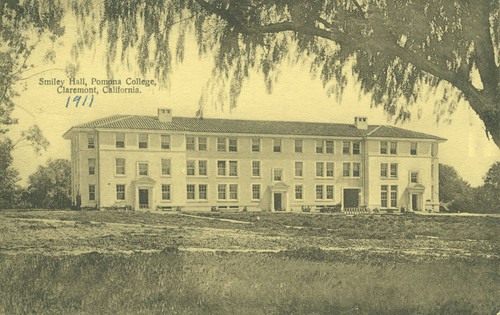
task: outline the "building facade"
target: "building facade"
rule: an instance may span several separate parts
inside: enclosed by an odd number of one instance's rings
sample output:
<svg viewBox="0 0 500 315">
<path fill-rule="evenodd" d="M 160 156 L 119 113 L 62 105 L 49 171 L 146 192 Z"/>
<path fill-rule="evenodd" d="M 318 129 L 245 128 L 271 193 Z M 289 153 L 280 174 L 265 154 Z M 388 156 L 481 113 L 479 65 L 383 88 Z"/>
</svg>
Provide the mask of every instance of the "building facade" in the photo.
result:
<svg viewBox="0 0 500 315">
<path fill-rule="evenodd" d="M 367 117 L 356 117 L 353 125 L 299 122 L 238 120 L 173 117 L 171 109 L 161 108 L 156 116 L 115 115 L 73 127 L 63 136 L 71 141 L 72 179 L 72 202 L 83 207 L 100 208 L 125 207 L 135 209 L 162 209 L 205 210 L 232 208 L 236 209 L 282 211 L 301 211 L 308 208 L 314 211 L 322 207 L 340 206 L 344 209 L 366 207 L 370 209 L 418 211 L 439 209 L 438 144 L 446 139 L 396 127 L 380 125 L 367 125 Z"/>
</svg>

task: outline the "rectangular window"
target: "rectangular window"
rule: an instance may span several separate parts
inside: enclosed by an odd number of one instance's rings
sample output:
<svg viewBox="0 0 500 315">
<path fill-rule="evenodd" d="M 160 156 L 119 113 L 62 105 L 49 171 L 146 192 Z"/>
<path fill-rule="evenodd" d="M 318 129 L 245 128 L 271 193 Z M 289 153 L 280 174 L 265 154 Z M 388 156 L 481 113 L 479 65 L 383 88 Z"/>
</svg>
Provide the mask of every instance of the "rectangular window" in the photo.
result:
<svg viewBox="0 0 500 315">
<path fill-rule="evenodd" d="M 343 154 L 350 154 L 351 152 L 351 142 L 349 141 L 343 141 Z"/>
<path fill-rule="evenodd" d="M 303 198 L 303 186 L 301 185 L 296 185 L 295 188 L 295 199 L 300 200 L 304 199 Z"/>
<path fill-rule="evenodd" d="M 417 149 L 418 145 L 417 142 L 413 142 L 411 143 L 410 154 L 413 155 L 417 155 Z"/>
<path fill-rule="evenodd" d="M 144 149 L 148 148 L 148 134 L 144 134 L 142 133 L 138 135 L 139 140 L 139 144 L 138 144 L 140 149 Z"/>
<path fill-rule="evenodd" d="M 95 185 L 91 184 L 90 186 L 89 184 L 89 199 L 90 201 L 94 201 L 95 199 Z"/>
<path fill-rule="evenodd" d="M 201 151 L 207 151 L 207 138 L 205 137 L 198 137 L 198 150 Z"/>
<path fill-rule="evenodd" d="M 252 176 L 256 177 L 260 177 L 260 161 L 252 161 Z"/>
<path fill-rule="evenodd" d="M 171 160 L 169 159 L 161 159 L 161 175 L 167 175 L 167 176 L 171 175 Z"/>
<path fill-rule="evenodd" d="M 229 161 L 229 176 L 238 176 L 238 162 L 236 161 Z"/>
<path fill-rule="evenodd" d="M 281 150 L 282 140 L 280 139 L 273 139 L 273 152 L 281 152 Z"/>
<path fill-rule="evenodd" d="M 316 162 L 316 176 L 319 177 L 323 177 L 324 175 L 324 163 L 322 162 Z"/>
<path fill-rule="evenodd" d="M 238 150 L 238 140 L 236 139 L 229 139 L 229 152 L 237 152 Z"/>
<path fill-rule="evenodd" d="M 237 200 L 238 198 L 238 185 L 236 184 L 230 184 L 229 187 L 229 199 L 233 200 Z"/>
<path fill-rule="evenodd" d="M 328 140 L 325 142 L 326 146 L 326 151 L 327 155 L 328 153 L 333 154 L 334 152 L 334 141 L 330 140 Z"/>
<path fill-rule="evenodd" d="M 303 175 L 303 162 L 295 162 L 295 176 L 298 177 L 302 177 Z"/>
<path fill-rule="evenodd" d="M 381 141 L 380 144 L 380 154 L 386 154 L 388 153 L 387 148 L 388 150 L 388 142 L 386 141 Z"/>
<path fill-rule="evenodd" d="M 322 140 L 317 140 L 316 143 L 316 153 L 323 153 L 323 149 L 324 141 Z"/>
<path fill-rule="evenodd" d="M 161 149 L 165 150 L 169 150 L 170 148 L 170 135 L 161 135 Z"/>
<path fill-rule="evenodd" d="M 88 135 L 88 148 L 91 149 L 95 148 L 95 139 L 93 135 Z"/>
<path fill-rule="evenodd" d="M 359 155 L 360 153 L 360 142 L 353 142 L 352 144 L 353 146 L 352 151 L 353 149 L 352 154 L 355 155 Z"/>
<path fill-rule="evenodd" d="M 343 177 L 350 177 L 351 173 L 350 170 L 350 165 L 352 164 L 348 163 L 343 163 Z"/>
<path fill-rule="evenodd" d="M 226 184 L 219 184 L 218 187 L 218 199 L 221 200 L 225 200 L 226 198 Z"/>
<path fill-rule="evenodd" d="M 360 177 L 360 170 L 361 164 L 359 163 L 353 163 L 353 177 Z"/>
<path fill-rule="evenodd" d="M 258 138 L 252 138 L 252 152 L 260 152 L 260 139 Z"/>
<path fill-rule="evenodd" d="M 125 134 L 123 133 L 118 133 L 114 136 L 116 137 L 115 142 L 116 149 L 117 148 L 125 148 Z"/>
<path fill-rule="evenodd" d="M 260 185 L 258 184 L 253 184 L 252 187 L 252 200 L 260 200 Z"/>
<path fill-rule="evenodd" d="M 195 174 L 195 161 L 193 160 L 187 160 L 186 163 L 186 174 L 189 176 L 194 176 Z"/>
<path fill-rule="evenodd" d="M 303 151 L 303 140 L 299 139 L 296 139 L 295 142 L 295 152 L 298 153 L 302 153 Z"/>
<path fill-rule="evenodd" d="M 398 190 L 398 186 L 396 185 L 391 185 L 391 207 L 393 208 L 397 208 L 397 202 Z"/>
<path fill-rule="evenodd" d="M 390 174 L 391 178 L 397 178 L 398 176 L 398 164 L 396 163 L 391 163 L 390 166 Z"/>
<path fill-rule="evenodd" d="M 381 163 L 380 176 L 383 177 L 387 178 L 388 176 L 388 163 Z"/>
<path fill-rule="evenodd" d="M 393 155 L 397 154 L 397 142 L 390 142 L 390 154 Z"/>
<path fill-rule="evenodd" d="M 138 164 L 139 168 L 139 175 L 147 176 L 148 174 L 148 163 L 142 162 L 141 162 Z"/>
<path fill-rule="evenodd" d="M 217 140 L 217 151 L 220 152 L 225 152 L 226 150 L 226 138 L 220 137 L 218 137 Z"/>
<path fill-rule="evenodd" d="M 276 181 L 282 181 L 283 174 L 283 170 L 281 169 L 274 169 L 273 172 L 273 180 Z"/>
<path fill-rule="evenodd" d="M 198 195 L 200 200 L 207 200 L 207 185 L 205 184 L 199 184 L 198 187 Z"/>
<path fill-rule="evenodd" d="M 322 200 L 323 198 L 323 185 L 316 185 L 316 199 L 318 200 Z"/>
<path fill-rule="evenodd" d="M 116 187 L 116 199 L 119 200 L 125 200 L 125 185 L 123 184 L 117 184 Z"/>
<path fill-rule="evenodd" d="M 410 179 L 411 183 L 418 183 L 418 172 L 411 172 L 410 175 Z"/>
<path fill-rule="evenodd" d="M 334 186 L 332 185 L 326 185 L 326 199 L 333 200 L 334 198 Z"/>
<path fill-rule="evenodd" d="M 383 208 L 387 208 L 388 204 L 388 186 L 386 185 L 382 185 L 381 188 L 381 207 Z"/>
<path fill-rule="evenodd" d="M 171 188 L 169 184 L 163 184 L 162 187 L 162 200 L 170 200 L 171 198 Z"/>
<path fill-rule="evenodd" d="M 198 174 L 201 176 L 206 176 L 207 174 L 207 161 L 205 160 L 199 160 L 198 163 Z"/>
<path fill-rule="evenodd" d="M 190 136 L 186 136 L 186 150 L 192 151 L 195 150 L 195 137 Z"/>
<path fill-rule="evenodd" d="M 195 185 L 193 184 L 188 184 L 187 187 L 187 199 L 190 200 L 194 200 L 195 198 Z"/>
<path fill-rule="evenodd" d="M 125 175 L 125 158 L 116 158 L 115 163 L 115 174 L 118 175 Z"/>
<path fill-rule="evenodd" d="M 220 176 L 226 176 L 226 161 L 217 161 L 217 175 Z"/>
<path fill-rule="evenodd" d="M 326 165 L 326 176 L 329 177 L 334 177 L 334 163 L 332 162 L 327 162 Z"/>
<path fill-rule="evenodd" d="M 89 175 L 93 175 L 95 174 L 95 170 L 96 160 L 95 158 L 89 158 L 88 161 L 88 165 Z"/>
</svg>

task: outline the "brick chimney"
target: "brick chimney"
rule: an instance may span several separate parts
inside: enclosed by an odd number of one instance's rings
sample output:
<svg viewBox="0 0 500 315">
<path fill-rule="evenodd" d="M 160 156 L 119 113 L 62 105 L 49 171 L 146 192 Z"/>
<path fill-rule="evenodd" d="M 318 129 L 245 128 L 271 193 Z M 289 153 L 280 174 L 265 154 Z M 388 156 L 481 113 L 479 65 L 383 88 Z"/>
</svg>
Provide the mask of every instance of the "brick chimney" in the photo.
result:
<svg viewBox="0 0 500 315">
<path fill-rule="evenodd" d="M 168 108 L 158 108 L 158 120 L 161 122 L 172 122 L 172 109 Z"/>
<path fill-rule="evenodd" d="M 367 117 L 356 116 L 354 119 L 354 124 L 355 128 L 365 130 L 368 128 L 367 119 Z"/>
</svg>

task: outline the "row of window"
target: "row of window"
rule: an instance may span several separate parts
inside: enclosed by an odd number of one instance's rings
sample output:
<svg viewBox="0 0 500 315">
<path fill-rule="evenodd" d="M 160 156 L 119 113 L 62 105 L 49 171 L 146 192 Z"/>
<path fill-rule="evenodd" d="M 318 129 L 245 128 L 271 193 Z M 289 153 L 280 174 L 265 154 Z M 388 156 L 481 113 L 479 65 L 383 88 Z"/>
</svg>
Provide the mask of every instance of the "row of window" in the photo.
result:
<svg viewBox="0 0 500 315">
<path fill-rule="evenodd" d="M 388 155 L 386 154 L 397 155 L 398 153 L 398 142 L 394 141 L 389 141 L 391 142 L 385 141 L 380 141 L 380 154 Z M 418 151 L 418 143 L 416 142 L 411 142 L 410 145 L 410 155 L 417 155 Z"/>
</svg>

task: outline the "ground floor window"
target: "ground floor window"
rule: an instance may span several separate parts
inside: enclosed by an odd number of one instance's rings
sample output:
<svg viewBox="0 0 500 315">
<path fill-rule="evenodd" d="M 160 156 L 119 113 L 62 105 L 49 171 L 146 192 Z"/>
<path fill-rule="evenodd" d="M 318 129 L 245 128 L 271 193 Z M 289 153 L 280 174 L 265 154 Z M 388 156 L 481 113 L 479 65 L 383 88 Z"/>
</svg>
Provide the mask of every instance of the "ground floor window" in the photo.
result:
<svg viewBox="0 0 500 315">
<path fill-rule="evenodd" d="M 218 187 L 218 199 L 221 200 L 225 200 L 226 198 L 226 184 L 219 184 Z"/>
<path fill-rule="evenodd" d="M 170 200 L 171 198 L 171 186 L 168 184 L 163 184 L 162 187 L 162 200 Z"/>
<path fill-rule="evenodd" d="M 300 200 L 304 199 L 303 198 L 303 185 L 296 185 L 295 188 L 295 199 Z"/>
<path fill-rule="evenodd" d="M 252 187 L 252 199 L 255 200 L 260 200 L 260 184 L 253 184 Z"/>
<path fill-rule="evenodd" d="M 238 185 L 236 184 L 230 184 L 229 187 L 229 199 L 233 200 L 237 200 L 238 198 Z"/>
<path fill-rule="evenodd" d="M 89 199 L 90 201 L 94 201 L 95 199 L 95 185 L 91 184 L 90 186 L 89 184 Z"/>
<path fill-rule="evenodd" d="M 195 198 L 195 185 L 191 184 L 188 184 L 187 187 L 187 199 L 190 200 L 194 200 Z"/>
<path fill-rule="evenodd" d="M 125 185 L 123 184 L 117 184 L 116 187 L 116 199 L 119 200 L 125 200 Z"/>
<path fill-rule="evenodd" d="M 334 199 L 334 186 L 332 185 L 316 185 L 316 198 L 317 200 L 321 200 L 325 199 L 332 200 Z"/>
<path fill-rule="evenodd" d="M 388 202 L 387 197 L 388 199 L 388 186 L 386 185 L 382 185 L 381 188 L 381 207 L 383 208 L 387 208 Z"/>
<path fill-rule="evenodd" d="M 398 187 L 397 185 L 391 185 L 391 207 L 396 208 L 397 206 Z"/>
<path fill-rule="evenodd" d="M 206 200 L 207 198 L 207 185 L 205 184 L 201 184 L 199 185 L 198 186 L 198 191 L 199 199 L 202 200 Z"/>
</svg>

